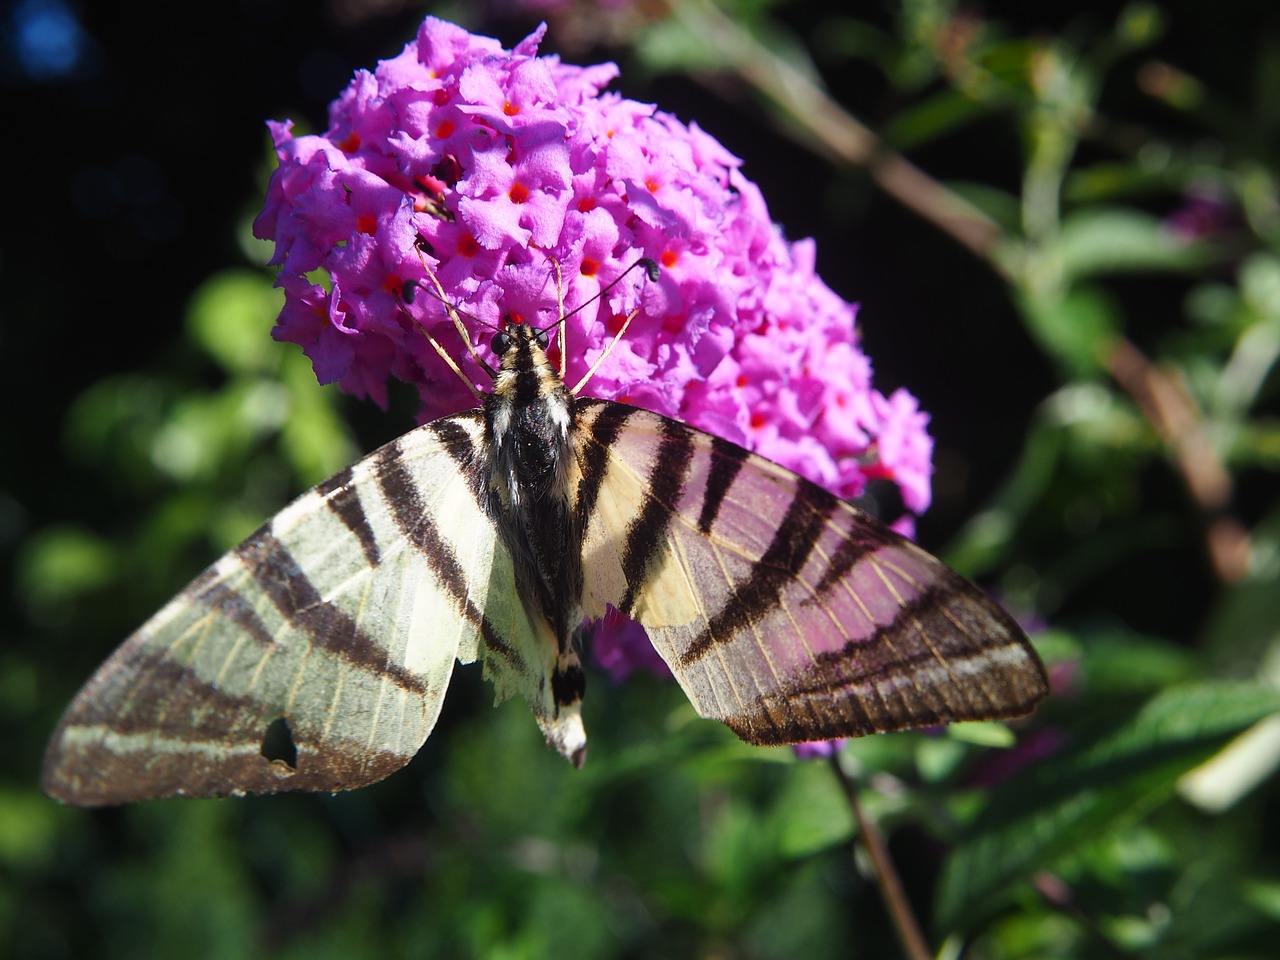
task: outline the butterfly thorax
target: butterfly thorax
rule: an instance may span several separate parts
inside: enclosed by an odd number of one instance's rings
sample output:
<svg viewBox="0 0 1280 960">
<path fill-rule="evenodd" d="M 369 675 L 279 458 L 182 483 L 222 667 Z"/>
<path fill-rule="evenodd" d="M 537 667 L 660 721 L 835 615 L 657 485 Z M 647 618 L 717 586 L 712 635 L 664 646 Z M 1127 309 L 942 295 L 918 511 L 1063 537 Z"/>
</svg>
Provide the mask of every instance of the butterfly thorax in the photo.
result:
<svg viewBox="0 0 1280 960">
<path fill-rule="evenodd" d="M 521 597 L 538 608 L 529 612 L 543 617 L 556 635 L 562 654 L 568 651 L 574 629 L 580 620 L 583 577 L 581 563 L 581 531 L 576 529 L 567 476 L 573 453 L 574 399 L 546 357 L 541 333 L 524 324 L 513 324 L 503 340 L 498 338 L 494 348 L 505 347 L 491 393 L 485 398 L 486 443 L 490 482 L 489 509 L 512 556 Z"/>
</svg>

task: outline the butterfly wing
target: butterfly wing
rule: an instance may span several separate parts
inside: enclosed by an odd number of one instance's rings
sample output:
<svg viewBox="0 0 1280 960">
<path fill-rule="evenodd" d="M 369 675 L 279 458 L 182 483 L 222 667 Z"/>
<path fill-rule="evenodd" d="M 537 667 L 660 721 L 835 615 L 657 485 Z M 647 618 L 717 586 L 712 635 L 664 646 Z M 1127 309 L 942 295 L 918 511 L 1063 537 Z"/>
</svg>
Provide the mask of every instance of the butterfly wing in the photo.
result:
<svg viewBox="0 0 1280 960">
<path fill-rule="evenodd" d="M 587 614 L 601 617 L 607 603 L 638 619 L 701 715 L 723 721 L 744 739 L 757 744 L 792 743 L 966 720 L 1025 715 L 1048 692 L 1043 666 L 1022 631 L 1006 612 L 941 562 L 854 507 L 808 481 L 742 448 L 656 414 L 612 402 L 581 400 L 576 509 L 585 528 L 584 561 Z"/>
<path fill-rule="evenodd" d="M 486 661 L 511 651 L 505 637 L 530 631 L 514 590 L 510 561 L 481 505 L 480 450 L 484 422 L 476 412 L 440 420 L 412 431 L 297 499 L 240 546 L 216 562 L 127 640 L 84 686 L 64 716 L 46 752 L 42 783 L 48 794 L 77 805 L 112 804 L 153 797 L 353 788 L 377 781 L 404 765 L 419 749 L 436 722 L 455 659 L 474 660 L 484 644 Z"/>
</svg>

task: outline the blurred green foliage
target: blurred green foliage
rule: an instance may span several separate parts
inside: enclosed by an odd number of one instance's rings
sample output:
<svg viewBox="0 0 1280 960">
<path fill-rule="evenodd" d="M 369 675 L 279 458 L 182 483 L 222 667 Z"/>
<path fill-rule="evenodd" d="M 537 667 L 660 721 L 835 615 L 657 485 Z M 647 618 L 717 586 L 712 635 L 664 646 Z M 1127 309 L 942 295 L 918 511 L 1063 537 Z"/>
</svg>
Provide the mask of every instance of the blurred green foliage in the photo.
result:
<svg viewBox="0 0 1280 960">
<path fill-rule="evenodd" d="M 987 724 L 858 740 L 843 753 L 941 957 L 1272 957 L 1280 908 L 1276 716 L 1280 713 L 1280 442 L 1275 361 L 1280 352 L 1279 43 L 1264 36 L 1240 51 L 1253 59 L 1254 89 L 1225 91 L 1167 61 L 1160 45 L 1175 9 L 1142 2 L 1050 32 L 1026 32 L 943 0 L 909 0 L 877 23 L 835 6 L 789 27 L 791 9 L 748 0 L 675 0 L 659 7 L 565 8 L 550 33 L 628 42 L 638 67 L 692 75 L 758 98 L 768 119 L 825 158 L 896 193 L 883 159 L 950 143 L 971 127 L 1004 128 L 1018 182 L 949 182 L 913 210 L 967 247 L 1003 285 L 1026 334 L 1048 361 L 1034 411 L 1010 411 L 1006 483 L 953 542 L 945 557 L 1045 627 L 1034 636 L 1054 675 L 1055 696 L 1011 734 Z M 44 738 L 79 683 L 116 640 L 295 493 L 348 463 L 359 452 L 331 391 L 317 389 L 306 358 L 266 337 L 279 303 L 263 268 L 218 271 L 190 300 L 184 333 L 161 359 L 89 386 L 65 419 L 67 460 L 98 479 L 68 520 L 37 527 L 15 545 L 9 638 L 0 651 L 0 715 L 9 759 L 0 775 L 0 954 L 17 957 L 473 956 L 492 957 L 881 957 L 901 954 L 856 842 L 853 817 L 830 767 L 744 746 L 718 726 L 698 721 L 676 687 L 642 676 L 617 687 L 593 674 L 586 710 L 593 756 L 580 773 L 547 751 L 523 703 L 489 709 L 490 693 L 469 669 L 459 672 L 438 731 L 408 770 L 354 795 L 156 803 L 90 813 L 59 808 L 39 795 L 33 780 Z M 877 76 L 893 106 L 864 126 L 824 97 L 821 77 L 854 67 Z M 1150 634 L 1143 607 L 1170 599 L 1196 611 L 1176 632 Z M 1181 309 L 1152 320 L 1127 280 L 1164 283 Z M 1170 577 L 1126 594 L 1126 574 L 1169 559 Z M 1168 113 L 1167 130 L 1121 112 L 1138 94 Z M 833 132 L 860 128 L 874 147 L 859 158 Z M 1149 497 L 1152 484 L 1179 490 L 1175 499 Z"/>
</svg>

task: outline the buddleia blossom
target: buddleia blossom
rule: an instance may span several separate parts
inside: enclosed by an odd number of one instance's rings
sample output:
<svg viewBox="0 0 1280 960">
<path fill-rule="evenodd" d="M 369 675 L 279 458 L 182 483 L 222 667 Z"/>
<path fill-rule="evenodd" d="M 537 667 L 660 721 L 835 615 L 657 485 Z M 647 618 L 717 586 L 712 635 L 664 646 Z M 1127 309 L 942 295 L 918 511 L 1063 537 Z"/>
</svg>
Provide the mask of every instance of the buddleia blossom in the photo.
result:
<svg viewBox="0 0 1280 960">
<path fill-rule="evenodd" d="M 320 381 L 385 405 L 390 377 L 416 385 L 424 421 L 475 405 L 473 395 L 432 349 L 421 329 L 431 332 L 478 387 L 488 388 L 487 377 L 461 344 L 427 271 L 435 272 L 445 299 L 457 305 L 482 356 L 491 360 L 489 334 L 508 314 L 542 325 L 559 315 L 596 295 L 643 255 L 662 265 L 656 283 L 636 271 L 569 322 L 567 383 L 573 385 L 599 356 L 631 311 L 639 313 L 583 393 L 646 407 L 738 442 L 850 498 L 872 477 L 887 477 L 900 485 L 907 508 L 916 514 L 928 507 L 931 445 L 918 404 L 903 390 L 886 397 L 875 390 L 855 332 L 855 308 L 834 294 L 815 274 L 812 242 L 789 243 L 772 223 L 758 188 L 741 174 L 739 161 L 700 128 L 603 88 L 618 75 L 615 65 L 571 66 L 536 54 L 543 28 L 511 49 L 430 17 L 402 54 L 358 75 L 330 108 L 329 127 L 320 135 L 294 136 L 290 122 L 269 124 L 279 160 L 255 234 L 273 241 L 286 301 L 273 335 L 303 346 Z"/>
<path fill-rule="evenodd" d="M 818 741 L 810 741 L 793 745 L 793 751 L 799 759 L 806 760 L 827 759 L 839 753 L 847 741 L 844 737 L 832 740 Z"/>
<path fill-rule="evenodd" d="M 621 682 L 639 669 L 664 679 L 673 679 L 673 673 L 650 642 L 644 628 L 613 608 L 610 608 L 593 634 L 591 653 L 596 664 L 605 670 L 615 682 Z"/>
<path fill-rule="evenodd" d="M 488 341 L 509 315 L 541 326 L 603 294 L 568 320 L 566 383 L 574 385 L 606 349 L 630 314 L 635 318 L 582 392 L 623 401 L 674 417 L 748 447 L 846 497 L 856 497 L 873 477 L 893 480 L 914 514 L 928 507 L 931 445 L 917 401 L 902 389 L 887 397 L 873 389 L 870 363 L 857 344 L 854 309 L 816 277 L 812 242 L 789 243 L 772 223 L 760 192 L 740 171 L 740 161 L 697 126 L 603 89 L 618 73 L 612 63 L 580 68 L 536 55 L 543 28 L 511 49 L 430 17 L 401 55 L 359 73 L 330 109 L 328 129 L 321 135 L 294 136 L 290 122 L 269 124 L 279 160 L 254 234 L 273 241 L 285 302 L 273 335 L 302 346 L 321 381 L 385 406 L 392 376 L 417 386 L 423 422 L 474 406 L 474 396 L 423 335 L 429 332 L 476 387 L 488 389 L 488 378 L 451 325 L 446 304 L 455 304 L 476 350 L 495 365 Z M 639 628 L 621 618 L 596 634 L 596 659 L 618 679 L 637 668 L 668 672 Z M 643 256 L 662 265 L 656 282 L 628 270 Z"/>
</svg>

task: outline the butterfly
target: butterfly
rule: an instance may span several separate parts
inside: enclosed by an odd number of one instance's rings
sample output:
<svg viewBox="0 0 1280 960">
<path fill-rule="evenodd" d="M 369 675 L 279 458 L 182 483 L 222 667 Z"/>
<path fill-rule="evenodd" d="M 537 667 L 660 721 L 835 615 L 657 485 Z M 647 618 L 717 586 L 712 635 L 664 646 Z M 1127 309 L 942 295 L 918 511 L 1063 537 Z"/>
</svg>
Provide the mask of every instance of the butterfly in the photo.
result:
<svg viewBox="0 0 1280 960">
<path fill-rule="evenodd" d="M 579 767 L 585 759 L 583 625 L 615 608 L 642 624 L 696 710 L 754 744 L 783 744 L 1025 714 L 1048 692 L 1044 667 L 1020 627 L 1002 608 L 927 552 L 821 487 L 726 440 L 625 403 L 578 396 L 547 357 L 547 332 L 516 320 L 492 338 L 499 365 L 479 408 L 419 426 L 299 497 L 207 569 L 124 642 L 89 679 L 67 709 L 46 750 L 41 784 L 49 795 L 73 805 L 117 804 L 146 798 L 351 789 L 376 782 L 405 765 L 419 751 L 437 720 L 455 662 L 481 661 L 498 699 L 523 695 L 550 745 Z"/>
</svg>

